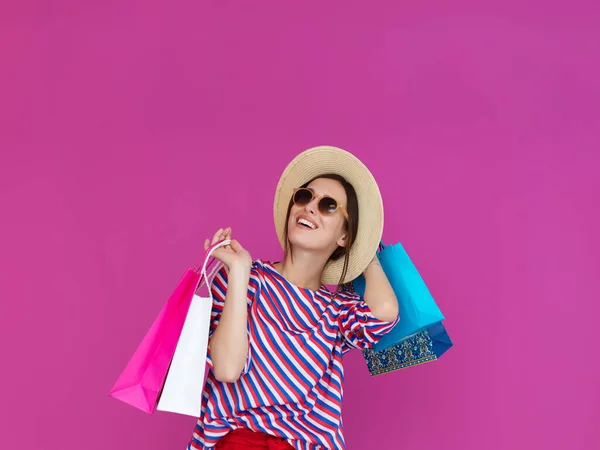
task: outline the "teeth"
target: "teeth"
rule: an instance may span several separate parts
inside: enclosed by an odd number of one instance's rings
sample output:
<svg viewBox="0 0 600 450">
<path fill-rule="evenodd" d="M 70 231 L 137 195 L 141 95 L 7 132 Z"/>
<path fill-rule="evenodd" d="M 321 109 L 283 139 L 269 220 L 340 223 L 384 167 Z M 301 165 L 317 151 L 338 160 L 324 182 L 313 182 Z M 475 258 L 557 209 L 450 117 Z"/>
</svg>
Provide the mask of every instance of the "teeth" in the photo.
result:
<svg viewBox="0 0 600 450">
<path fill-rule="evenodd" d="M 315 227 L 312 223 L 305 219 L 301 218 L 300 218 L 297 223 L 298 223 L 306 225 L 312 229 L 316 228 Z"/>
</svg>

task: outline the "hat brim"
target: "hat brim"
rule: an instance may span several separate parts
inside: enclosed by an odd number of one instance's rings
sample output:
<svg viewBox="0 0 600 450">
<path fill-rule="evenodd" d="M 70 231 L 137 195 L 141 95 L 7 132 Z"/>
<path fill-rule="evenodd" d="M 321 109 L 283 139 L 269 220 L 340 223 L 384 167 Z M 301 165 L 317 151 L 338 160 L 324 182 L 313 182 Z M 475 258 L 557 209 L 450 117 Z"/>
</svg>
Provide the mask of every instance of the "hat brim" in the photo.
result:
<svg viewBox="0 0 600 450">
<path fill-rule="evenodd" d="M 378 186 L 375 179 L 369 170 L 357 157 L 342 149 L 330 146 L 319 146 L 307 150 L 296 156 L 288 165 L 282 174 L 276 189 L 274 203 L 274 218 L 276 230 L 280 243 L 283 249 L 286 239 L 285 233 L 285 224 L 288 207 L 294 188 L 299 187 L 316 177 L 323 174 L 332 173 L 343 176 L 355 189 L 358 203 L 359 221 L 356 239 L 350 250 L 349 262 L 347 272 L 343 282 L 348 282 L 358 277 L 364 271 L 376 252 L 382 236 L 384 220 L 383 200 Z M 341 277 L 344 261 L 344 257 L 326 264 L 322 276 L 322 284 L 337 284 Z"/>
</svg>

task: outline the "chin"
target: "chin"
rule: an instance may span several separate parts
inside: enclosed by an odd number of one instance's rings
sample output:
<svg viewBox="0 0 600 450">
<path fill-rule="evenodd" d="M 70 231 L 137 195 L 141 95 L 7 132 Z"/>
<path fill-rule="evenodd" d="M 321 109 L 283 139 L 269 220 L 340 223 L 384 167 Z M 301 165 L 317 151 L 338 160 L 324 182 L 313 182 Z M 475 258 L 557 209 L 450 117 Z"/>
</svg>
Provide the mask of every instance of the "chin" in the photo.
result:
<svg viewBox="0 0 600 450">
<path fill-rule="evenodd" d="M 301 248 L 307 250 L 317 250 L 322 249 L 325 245 L 313 236 L 312 237 L 310 232 L 302 232 L 302 230 L 289 230 L 288 235 L 288 239 L 291 245 L 292 245 L 296 248 Z"/>
</svg>

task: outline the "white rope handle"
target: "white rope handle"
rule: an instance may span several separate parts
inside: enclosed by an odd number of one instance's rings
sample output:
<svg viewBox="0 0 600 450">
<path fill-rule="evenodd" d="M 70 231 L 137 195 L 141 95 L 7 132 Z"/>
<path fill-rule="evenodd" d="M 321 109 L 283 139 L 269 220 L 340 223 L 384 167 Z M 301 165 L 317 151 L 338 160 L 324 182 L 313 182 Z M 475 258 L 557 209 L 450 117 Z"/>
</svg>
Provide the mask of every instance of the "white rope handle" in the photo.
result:
<svg viewBox="0 0 600 450">
<path fill-rule="evenodd" d="M 225 240 L 216 244 L 212 247 L 208 249 L 202 268 L 200 275 L 199 283 L 194 292 L 195 292 L 206 283 L 208 288 L 209 296 L 211 300 L 213 299 L 210 287 L 210 278 L 208 277 L 206 272 L 207 264 L 209 261 L 213 252 L 217 249 L 223 246 L 231 244 L 231 240 Z M 211 272 L 211 277 L 213 277 L 220 268 L 218 263 Z"/>
<path fill-rule="evenodd" d="M 196 290 L 197 291 L 205 284 L 207 280 L 214 280 L 215 277 L 218 272 L 223 266 L 223 264 L 219 261 L 211 270 L 206 279 L 205 278 L 201 276 L 199 285 L 198 286 Z"/>
</svg>

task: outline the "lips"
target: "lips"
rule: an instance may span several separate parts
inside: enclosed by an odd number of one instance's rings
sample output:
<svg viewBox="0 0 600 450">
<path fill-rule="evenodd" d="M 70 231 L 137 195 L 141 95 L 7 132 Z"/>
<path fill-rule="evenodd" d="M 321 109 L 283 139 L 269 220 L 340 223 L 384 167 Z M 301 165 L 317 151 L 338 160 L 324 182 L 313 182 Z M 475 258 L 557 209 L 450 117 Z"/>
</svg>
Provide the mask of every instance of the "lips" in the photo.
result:
<svg viewBox="0 0 600 450">
<path fill-rule="evenodd" d="M 304 215 L 299 215 L 296 221 L 296 225 L 304 229 L 310 230 L 314 230 L 318 228 L 318 226 L 315 222 Z"/>
</svg>

